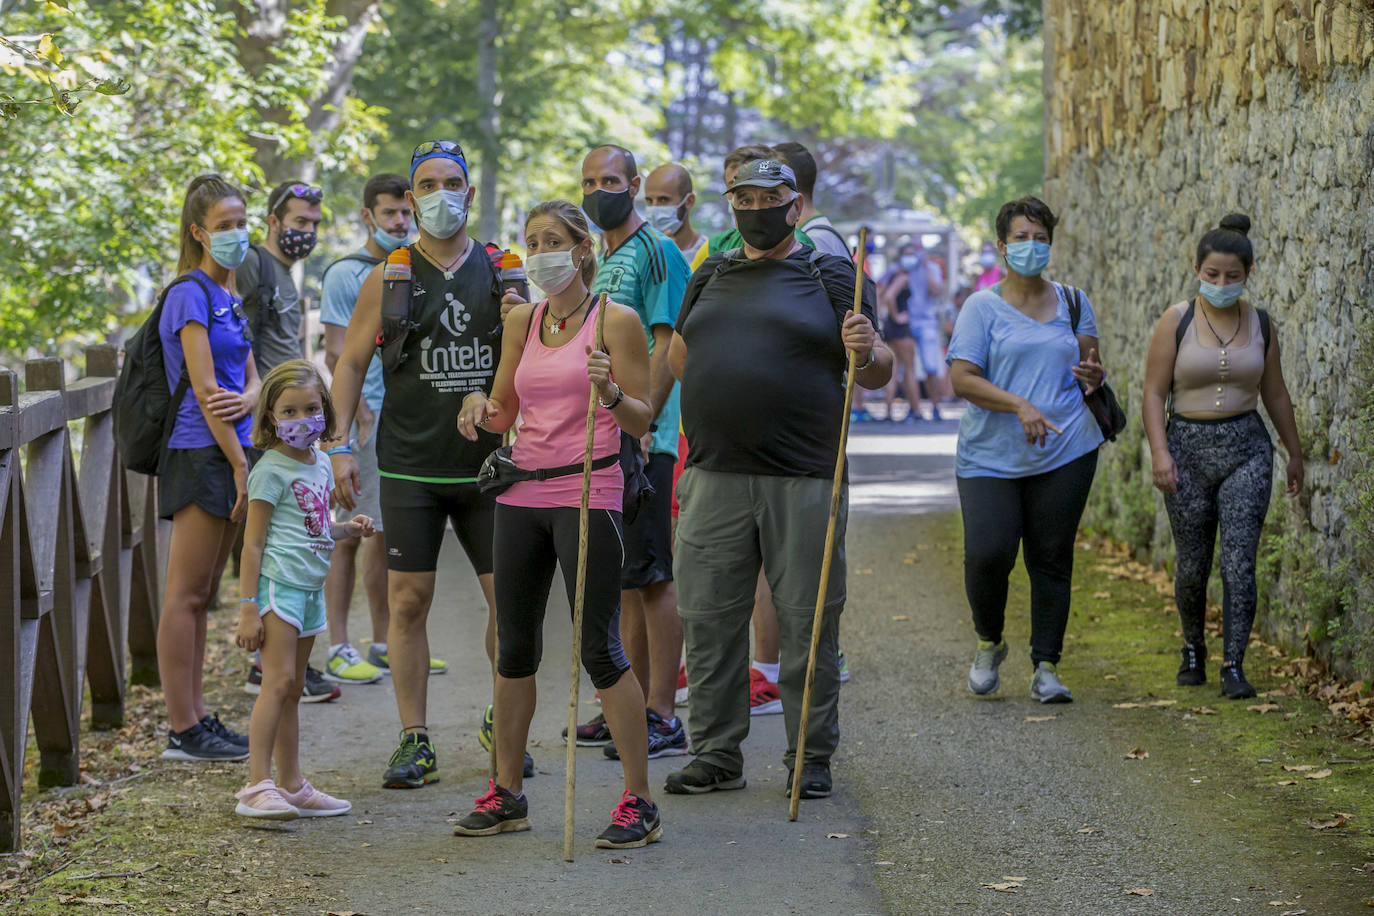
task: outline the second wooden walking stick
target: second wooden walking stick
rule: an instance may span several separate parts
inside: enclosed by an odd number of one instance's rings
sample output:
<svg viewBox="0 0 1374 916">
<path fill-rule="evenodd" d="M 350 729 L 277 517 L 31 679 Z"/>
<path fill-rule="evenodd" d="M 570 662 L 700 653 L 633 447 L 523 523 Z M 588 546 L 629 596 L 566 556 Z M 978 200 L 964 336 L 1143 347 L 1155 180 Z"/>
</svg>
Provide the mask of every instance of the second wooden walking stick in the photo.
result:
<svg viewBox="0 0 1374 916">
<path fill-rule="evenodd" d="M 564 861 L 573 862 L 573 841 L 576 761 L 576 736 L 581 666 L 580 656 L 589 531 L 589 504 L 594 442 L 595 414 L 597 407 L 598 393 L 595 385 L 591 385 L 586 424 L 586 437 L 579 509 L 579 530 L 575 593 L 572 613 L 571 668 L 567 738 L 566 765 L 564 844 Z M 603 293 L 598 303 L 594 340 L 594 346 L 598 349 L 604 347 L 602 336 L 608 296 Z"/>
<path fill-rule="evenodd" d="M 829 511 L 819 585 L 812 625 L 808 661 L 800 714 L 799 730 L 796 738 L 789 806 L 789 821 L 796 821 L 798 816 L 806 739 L 817 660 L 819 640 L 822 627 L 833 554 L 838 513 L 843 483 L 846 455 L 846 446 L 857 366 L 856 354 L 850 349 L 848 356 L 843 415 L 829 507 Z M 861 304 L 866 246 L 866 229 L 861 229 L 858 239 L 854 291 L 853 314 L 861 314 Z"/>
</svg>

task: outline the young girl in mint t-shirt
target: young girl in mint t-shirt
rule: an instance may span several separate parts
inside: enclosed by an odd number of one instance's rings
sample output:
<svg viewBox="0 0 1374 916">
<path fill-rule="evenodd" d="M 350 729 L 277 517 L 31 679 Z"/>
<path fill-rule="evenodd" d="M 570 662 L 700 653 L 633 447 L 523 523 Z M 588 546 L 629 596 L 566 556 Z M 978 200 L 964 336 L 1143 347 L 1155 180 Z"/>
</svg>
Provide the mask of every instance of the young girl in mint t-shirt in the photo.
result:
<svg viewBox="0 0 1374 916">
<path fill-rule="evenodd" d="M 248 477 L 248 510 L 241 561 L 241 612 L 235 642 L 246 651 L 262 650 L 263 683 L 250 720 L 249 749 L 250 773 L 248 786 L 236 793 L 238 815 L 274 819 L 341 815 L 351 810 L 351 804 L 315 789 L 300 773 L 298 703 L 314 636 L 326 629 L 323 588 L 335 539 L 373 535 L 373 519 L 360 514 L 344 524 L 332 524 L 328 505 L 334 479 L 329 459 L 315 447 L 316 440 L 333 435 L 334 413 L 326 385 L 311 362 L 293 359 L 274 368 L 264 380 L 253 429 L 253 444 L 265 451 Z M 270 776 L 275 751 L 278 782 Z"/>
</svg>

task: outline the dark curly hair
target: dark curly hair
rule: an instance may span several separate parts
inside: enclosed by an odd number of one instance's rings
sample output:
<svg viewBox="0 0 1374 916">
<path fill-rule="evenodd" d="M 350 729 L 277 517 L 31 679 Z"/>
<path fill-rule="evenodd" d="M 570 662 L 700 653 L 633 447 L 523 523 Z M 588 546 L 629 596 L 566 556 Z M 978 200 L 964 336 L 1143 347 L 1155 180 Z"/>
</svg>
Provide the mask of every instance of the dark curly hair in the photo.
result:
<svg viewBox="0 0 1374 916">
<path fill-rule="evenodd" d="M 998 240 L 1005 243 L 1013 220 L 1019 216 L 1043 226 L 1046 230 L 1052 244 L 1054 232 L 1059 220 L 1046 203 L 1032 195 L 1004 204 L 997 215 L 995 226 Z"/>
</svg>

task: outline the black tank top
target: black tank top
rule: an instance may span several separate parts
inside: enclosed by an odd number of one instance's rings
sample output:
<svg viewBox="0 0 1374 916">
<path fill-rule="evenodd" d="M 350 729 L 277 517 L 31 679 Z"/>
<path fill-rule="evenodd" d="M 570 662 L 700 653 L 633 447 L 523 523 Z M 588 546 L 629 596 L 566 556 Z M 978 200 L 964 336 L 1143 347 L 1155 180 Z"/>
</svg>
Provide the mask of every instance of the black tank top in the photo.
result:
<svg viewBox="0 0 1374 916">
<path fill-rule="evenodd" d="M 379 469 L 384 475 L 420 479 L 431 482 L 473 481 L 483 461 L 502 442 L 497 434 L 480 432 L 475 443 L 459 435 L 455 421 L 464 396 L 473 391 L 491 392 L 500 356 L 500 338 L 491 336 L 500 325 L 500 284 L 482 246 L 474 241 L 472 250 L 450 280 L 413 245 L 411 319 L 419 324 L 407 335 L 403 349 L 406 358 L 393 367 L 384 367 L 385 392 L 377 443 Z"/>
</svg>

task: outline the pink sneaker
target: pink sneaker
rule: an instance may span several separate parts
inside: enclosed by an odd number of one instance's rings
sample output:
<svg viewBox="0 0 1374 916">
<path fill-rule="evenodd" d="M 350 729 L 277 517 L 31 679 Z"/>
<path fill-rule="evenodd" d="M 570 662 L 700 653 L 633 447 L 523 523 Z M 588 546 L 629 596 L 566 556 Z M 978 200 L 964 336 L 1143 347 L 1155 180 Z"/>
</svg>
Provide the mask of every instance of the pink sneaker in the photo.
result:
<svg viewBox="0 0 1374 916">
<path fill-rule="evenodd" d="M 351 802 L 335 798 L 315 788 L 307 781 L 303 781 L 301 789 L 293 793 L 284 789 L 280 790 L 283 797 L 298 810 L 300 817 L 323 817 L 343 815 L 351 811 Z"/>
<path fill-rule="evenodd" d="M 284 797 L 272 779 L 268 778 L 254 785 L 248 786 L 235 793 L 238 803 L 235 810 L 237 814 L 247 817 L 277 820 L 289 820 L 298 818 L 301 813 Z"/>
</svg>

